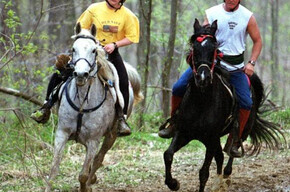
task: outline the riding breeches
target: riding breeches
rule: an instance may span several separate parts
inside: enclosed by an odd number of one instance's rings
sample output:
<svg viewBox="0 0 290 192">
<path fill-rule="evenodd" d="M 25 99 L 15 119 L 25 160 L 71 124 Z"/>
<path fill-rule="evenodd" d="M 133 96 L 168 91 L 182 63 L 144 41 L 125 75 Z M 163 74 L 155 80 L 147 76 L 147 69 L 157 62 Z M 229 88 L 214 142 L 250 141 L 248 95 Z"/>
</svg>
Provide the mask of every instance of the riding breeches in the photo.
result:
<svg viewBox="0 0 290 192">
<path fill-rule="evenodd" d="M 127 110 L 129 101 L 129 83 L 127 71 L 125 67 L 124 63 L 121 56 L 118 51 L 118 48 L 116 48 L 110 55 L 109 53 L 108 59 L 111 63 L 112 62 L 116 69 L 119 77 L 119 82 L 120 90 L 124 98 L 124 108 L 123 110 L 124 114 L 127 114 Z"/>
<path fill-rule="evenodd" d="M 53 92 L 57 86 L 61 84 L 61 83 L 66 81 L 72 74 L 72 69 L 68 68 L 66 68 L 62 70 L 61 69 L 60 73 L 53 73 L 53 74 L 50 79 L 47 89 L 46 96 L 45 100 L 47 101 L 49 106 L 52 107 L 55 102 L 57 101 L 58 97 L 58 92 L 57 90 L 54 94 Z"/>
<path fill-rule="evenodd" d="M 236 71 L 238 72 L 231 72 L 230 77 L 230 84 L 235 88 L 235 92 L 238 98 L 239 107 L 246 110 L 250 110 L 252 106 L 252 101 L 250 89 L 249 82 L 248 78 L 245 73 L 241 71 Z M 191 67 L 189 67 L 182 75 L 173 86 L 172 93 L 175 96 L 183 97 L 186 91 L 187 86 L 190 79 L 193 75 L 193 73 Z"/>
</svg>

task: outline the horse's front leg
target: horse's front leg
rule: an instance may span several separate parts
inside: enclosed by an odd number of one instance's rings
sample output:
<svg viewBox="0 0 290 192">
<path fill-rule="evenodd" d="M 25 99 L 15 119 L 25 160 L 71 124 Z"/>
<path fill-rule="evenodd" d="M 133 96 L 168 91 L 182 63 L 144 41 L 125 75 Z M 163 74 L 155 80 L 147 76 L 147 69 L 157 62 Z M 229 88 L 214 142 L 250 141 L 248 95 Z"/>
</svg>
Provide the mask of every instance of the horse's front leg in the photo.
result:
<svg viewBox="0 0 290 192">
<path fill-rule="evenodd" d="M 95 172 L 99 169 L 97 168 L 101 167 L 102 163 L 107 152 L 110 150 L 114 143 L 117 137 L 117 127 L 115 127 L 112 131 L 106 134 L 101 148 L 98 153 L 95 157 L 91 168 L 89 178 L 88 183 L 93 184 L 95 183 L 97 178 L 96 177 Z"/>
<path fill-rule="evenodd" d="M 231 184 L 231 180 L 230 176 L 232 172 L 232 167 L 234 159 L 233 157 L 229 157 L 228 163 L 227 164 L 225 168 L 224 169 L 223 178 L 226 179 L 225 182 L 227 187 L 229 187 Z"/>
<path fill-rule="evenodd" d="M 90 168 L 92 163 L 92 161 L 96 154 L 98 145 L 100 143 L 96 140 L 91 140 L 86 142 L 86 154 L 85 161 L 84 161 L 82 169 L 79 175 L 80 188 L 80 192 L 86 192 L 91 190 L 90 185 L 91 184 L 87 182 L 89 177 Z"/>
<path fill-rule="evenodd" d="M 217 146 L 217 148 L 214 157 L 216 162 L 217 168 L 217 176 L 214 182 L 212 187 L 212 191 L 218 191 L 224 187 L 222 171 L 222 169 L 224 158 L 220 141 L 220 139 L 219 137 L 216 143 L 218 143 L 217 144 L 213 146 Z"/>
<path fill-rule="evenodd" d="M 199 172 L 199 177 L 200 183 L 199 192 L 203 192 L 205 188 L 207 180 L 208 180 L 209 174 L 209 168 L 211 164 L 212 160 L 214 156 L 215 151 L 211 148 L 214 146 L 212 143 L 210 145 L 206 146 L 206 153 L 204 162 L 202 167 Z"/>
<path fill-rule="evenodd" d="M 224 178 L 227 178 L 231 175 L 232 171 L 232 167 L 234 158 L 233 157 L 229 157 L 228 163 L 227 164 L 225 168 L 224 169 Z"/>
<path fill-rule="evenodd" d="M 175 191 L 179 190 L 180 186 L 179 182 L 176 179 L 172 178 L 171 169 L 173 158 L 174 153 L 178 151 L 181 148 L 186 145 L 189 141 L 187 140 L 183 137 L 179 136 L 180 135 L 179 132 L 176 132 L 175 136 L 173 138 L 171 143 L 169 147 L 164 153 L 165 170 L 166 174 L 165 183 L 171 190 Z"/>
<path fill-rule="evenodd" d="M 61 160 L 64 148 L 67 141 L 69 137 L 68 133 L 64 132 L 59 127 L 56 132 L 54 144 L 54 154 L 53 161 L 49 177 L 47 182 L 47 186 L 45 191 L 47 192 L 51 191 L 51 185 L 50 181 L 54 179 L 58 173 Z"/>
</svg>

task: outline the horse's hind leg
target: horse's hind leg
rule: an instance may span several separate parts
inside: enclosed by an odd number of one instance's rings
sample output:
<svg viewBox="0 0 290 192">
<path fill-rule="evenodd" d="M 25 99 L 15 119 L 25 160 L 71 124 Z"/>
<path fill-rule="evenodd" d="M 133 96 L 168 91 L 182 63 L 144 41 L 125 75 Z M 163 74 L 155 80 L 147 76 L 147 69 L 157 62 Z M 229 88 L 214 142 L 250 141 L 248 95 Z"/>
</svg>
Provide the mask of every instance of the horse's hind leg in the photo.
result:
<svg viewBox="0 0 290 192">
<path fill-rule="evenodd" d="M 48 192 L 51 190 L 51 186 L 50 181 L 53 180 L 58 173 L 63 151 L 66 143 L 68 139 L 68 134 L 58 129 L 56 132 L 56 134 L 54 144 L 54 154 L 53 161 L 49 177 L 47 182 L 47 186 L 45 191 Z"/>
<path fill-rule="evenodd" d="M 117 137 L 117 131 L 113 131 L 115 132 L 111 132 L 105 135 L 105 139 L 104 140 L 101 148 L 98 153 L 95 157 L 90 171 L 90 174 L 88 182 L 92 184 L 94 184 L 95 183 L 97 178 L 96 177 L 95 172 L 99 169 L 97 168 L 101 167 L 103 161 L 105 156 L 108 151 L 109 150 L 110 150 L 114 143 Z M 116 130 L 118 129 L 113 129 Z"/>
<path fill-rule="evenodd" d="M 86 155 L 85 160 L 83 164 L 83 167 L 79 175 L 80 189 L 81 192 L 87 192 L 89 189 L 90 191 L 90 183 L 87 182 L 89 177 L 89 173 L 92 161 L 97 151 L 97 147 L 99 143 L 97 140 L 91 140 L 87 142 L 86 143 Z"/>
<path fill-rule="evenodd" d="M 184 146 L 190 141 L 184 138 L 186 137 L 181 137 L 177 131 L 176 134 L 173 138 L 171 143 L 169 147 L 164 153 L 164 157 L 166 176 L 165 183 L 171 190 L 176 191 L 178 190 L 180 186 L 178 181 L 176 179 L 172 178 L 171 169 L 173 158 L 174 153 L 176 152 Z"/>
</svg>

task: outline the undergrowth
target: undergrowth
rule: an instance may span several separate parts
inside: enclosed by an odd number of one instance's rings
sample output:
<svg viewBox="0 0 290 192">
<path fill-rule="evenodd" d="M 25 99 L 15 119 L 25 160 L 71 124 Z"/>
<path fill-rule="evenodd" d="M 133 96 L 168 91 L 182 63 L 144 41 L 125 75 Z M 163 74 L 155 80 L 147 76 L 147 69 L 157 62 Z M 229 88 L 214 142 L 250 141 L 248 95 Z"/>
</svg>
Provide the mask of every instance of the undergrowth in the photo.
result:
<svg viewBox="0 0 290 192">
<path fill-rule="evenodd" d="M 42 125 L 34 123 L 27 117 L 28 115 L 16 110 L 16 111 L 0 112 L 1 117 L 5 116 L 5 119 L 1 118 L 0 131 L 2 138 L 0 141 L 0 191 L 43 191 L 45 187 L 45 179 L 49 173 L 52 157 L 54 130 L 57 124 L 55 115 L 50 119 L 49 123 Z M 155 130 L 147 128 L 148 132 L 138 132 L 132 121 L 128 121 L 133 128 L 133 132 L 131 136 L 118 138 L 113 147 L 106 156 L 102 167 L 97 171 L 98 181 L 98 186 L 109 186 L 113 188 L 117 188 L 129 186 L 133 187 L 145 180 L 160 178 L 164 176 L 163 152 L 167 149 L 170 144 L 171 140 L 162 139 L 157 136 L 158 127 L 155 126 L 159 123 L 154 121 L 154 126 L 150 125 Z M 75 189 L 79 186 L 78 179 L 85 153 L 85 148 L 81 145 L 71 141 L 66 146 L 62 162 L 60 168 L 60 172 L 55 181 L 53 186 L 55 191 L 71 191 Z M 174 162 L 181 167 L 188 166 L 195 164 L 201 165 L 204 157 L 205 149 L 201 142 L 193 141 L 175 154 Z M 289 130 L 289 109 L 276 112 L 269 116 L 272 120 L 283 125 L 285 130 Z M 224 143 L 226 138 L 224 136 L 221 141 Z M 289 135 L 286 136 L 289 141 Z"/>
</svg>

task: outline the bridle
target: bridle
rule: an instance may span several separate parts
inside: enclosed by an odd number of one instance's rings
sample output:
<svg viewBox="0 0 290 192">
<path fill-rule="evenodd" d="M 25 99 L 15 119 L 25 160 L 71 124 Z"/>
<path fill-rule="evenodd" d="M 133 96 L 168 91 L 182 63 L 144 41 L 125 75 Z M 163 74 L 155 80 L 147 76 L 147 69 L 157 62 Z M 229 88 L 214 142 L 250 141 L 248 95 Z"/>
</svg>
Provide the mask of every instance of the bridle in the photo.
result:
<svg viewBox="0 0 290 192">
<path fill-rule="evenodd" d="M 213 73 L 215 65 L 216 57 L 217 59 L 218 53 L 217 48 L 215 48 L 214 53 L 214 55 L 212 61 L 209 61 L 201 60 L 195 63 L 194 60 L 194 50 L 193 47 L 188 58 L 188 60 L 189 62 L 191 58 L 192 67 L 194 75 L 196 76 L 201 67 L 205 67 L 210 71 L 211 81 L 212 82 L 213 77 Z M 214 39 L 214 41 L 216 41 L 215 37 L 212 35 L 207 35 L 209 34 L 204 35 L 202 34 L 197 37 L 195 41 L 199 42 L 197 43 L 202 43 L 205 39 L 210 38 Z M 197 69 L 195 65 L 199 65 Z M 211 66 L 211 67 L 208 66 L 212 65 Z"/>
<path fill-rule="evenodd" d="M 93 63 L 91 63 L 85 58 L 79 58 L 75 61 L 73 61 L 74 59 L 73 60 L 73 55 L 72 53 L 72 58 L 69 64 L 69 66 L 70 66 L 73 67 L 71 66 L 75 67 L 75 66 L 80 60 L 84 60 L 90 67 L 90 69 L 89 73 L 93 71 L 96 65 L 96 58 L 98 55 L 97 51 L 95 51 L 95 57 Z M 88 36 L 82 35 L 84 36 L 78 36 L 75 38 L 75 42 L 78 39 L 89 39 L 93 41 L 94 41 L 95 44 L 97 44 L 97 42 L 95 38 Z M 93 77 L 95 75 L 94 73 Z"/>
</svg>

